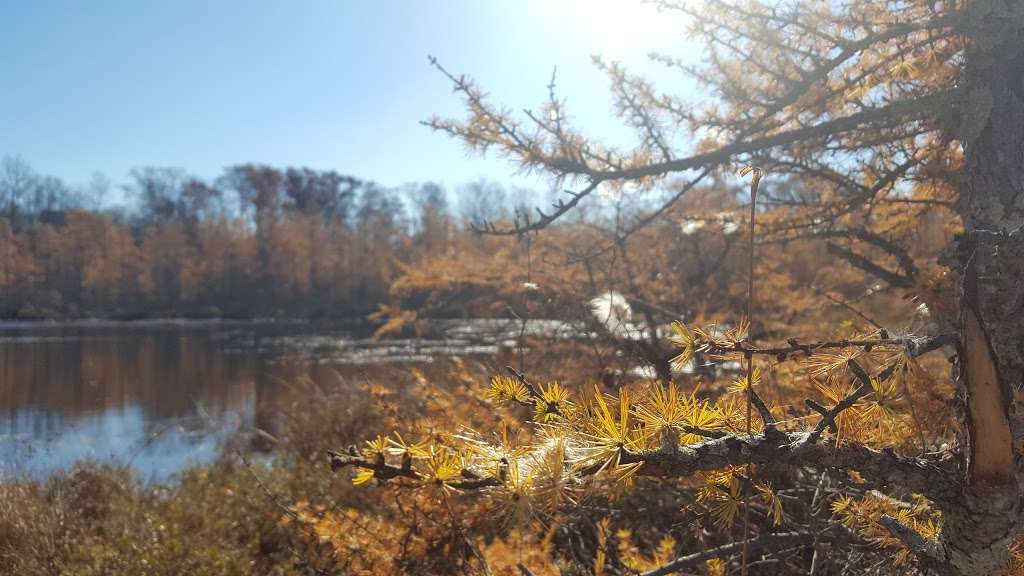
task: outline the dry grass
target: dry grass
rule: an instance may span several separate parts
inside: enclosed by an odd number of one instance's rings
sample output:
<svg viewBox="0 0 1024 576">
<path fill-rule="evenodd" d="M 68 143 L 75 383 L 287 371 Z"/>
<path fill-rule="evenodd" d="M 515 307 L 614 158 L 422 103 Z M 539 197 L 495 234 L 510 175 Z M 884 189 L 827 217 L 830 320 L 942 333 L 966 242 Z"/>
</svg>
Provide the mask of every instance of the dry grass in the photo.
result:
<svg viewBox="0 0 1024 576">
<path fill-rule="evenodd" d="M 273 459 L 247 465 L 234 446 L 246 446 L 245 438 L 236 439 L 217 463 L 185 471 L 175 483 L 145 485 L 130 470 L 94 462 L 82 462 L 43 481 L 12 477 L 0 482 L 0 574 L 65 575 L 139 574 L 171 575 L 254 574 L 288 575 L 355 572 L 354 557 L 374 559 L 362 568 L 377 573 L 404 573 L 419 565 L 430 573 L 462 571 L 465 560 L 463 552 L 451 555 L 453 530 L 449 513 L 415 496 L 402 502 L 352 487 L 347 473 L 331 474 L 323 451 L 341 448 L 416 421 L 461 422 L 487 429 L 500 418 L 478 398 L 479 387 L 496 366 L 460 361 L 444 361 L 410 369 L 380 368 L 328 382 L 294 381 L 294 402 L 285 409 L 285 428 L 277 440 Z M 287 511 L 296 505 L 316 517 L 343 510 L 362 519 L 348 540 L 351 557 L 343 557 L 306 523 L 296 523 Z M 426 515 L 428 525 L 414 531 L 400 525 L 399 516 L 410 514 Z M 409 540 L 403 549 L 399 539 Z"/>
</svg>

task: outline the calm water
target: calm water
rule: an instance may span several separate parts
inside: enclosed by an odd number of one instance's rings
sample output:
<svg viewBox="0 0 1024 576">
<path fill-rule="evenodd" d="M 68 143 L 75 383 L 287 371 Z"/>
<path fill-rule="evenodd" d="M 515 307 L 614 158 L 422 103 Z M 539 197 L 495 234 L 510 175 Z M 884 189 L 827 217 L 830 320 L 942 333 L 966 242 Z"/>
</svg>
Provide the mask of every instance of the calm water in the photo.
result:
<svg viewBox="0 0 1024 576">
<path fill-rule="evenodd" d="M 505 320 L 443 323 L 435 340 L 370 341 L 354 326 L 301 323 L 166 322 L 120 323 L 0 324 L 0 474 L 21 473 L 42 476 L 84 458 L 130 463 L 147 479 L 166 479 L 185 466 L 215 459 L 225 439 L 238 430 L 256 427 L 273 432 L 276 426 L 275 407 L 286 400 L 290 387 L 283 383 L 302 375 L 330 377 L 339 366 L 384 362 L 424 362 L 443 355 L 493 354 L 502 346 L 514 346 L 520 325 Z M 529 326 L 529 332 L 551 334 L 567 328 L 539 320 Z"/>
</svg>

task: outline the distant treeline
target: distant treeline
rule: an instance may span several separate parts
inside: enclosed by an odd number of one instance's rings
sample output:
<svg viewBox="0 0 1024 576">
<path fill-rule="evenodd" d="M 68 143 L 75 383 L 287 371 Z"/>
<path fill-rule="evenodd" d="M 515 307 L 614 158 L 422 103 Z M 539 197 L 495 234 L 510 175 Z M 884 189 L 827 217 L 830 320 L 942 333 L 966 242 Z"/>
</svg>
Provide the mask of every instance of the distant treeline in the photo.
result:
<svg viewBox="0 0 1024 576">
<path fill-rule="evenodd" d="M 401 265 L 446 250 L 454 235 L 467 234 L 463 221 L 506 217 L 516 203 L 528 201 L 524 191 L 514 191 L 515 198 L 495 183 L 479 182 L 460 189 L 459 215 L 451 212 L 446 190 L 432 182 L 392 188 L 336 172 L 246 164 L 229 167 L 214 181 L 204 181 L 176 168 L 145 168 L 132 171 L 129 184 L 123 187 L 126 205 L 111 209 L 104 200 L 111 184 L 98 176 L 85 188 L 73 189 L 56 178 L 38 175 L 19 157 L 5 157 L 0 165 L 0 318 L 260 317 L 277 315 L 338 317 L 366 314 L 387 300 L 390 283 Z"/>
</svg>

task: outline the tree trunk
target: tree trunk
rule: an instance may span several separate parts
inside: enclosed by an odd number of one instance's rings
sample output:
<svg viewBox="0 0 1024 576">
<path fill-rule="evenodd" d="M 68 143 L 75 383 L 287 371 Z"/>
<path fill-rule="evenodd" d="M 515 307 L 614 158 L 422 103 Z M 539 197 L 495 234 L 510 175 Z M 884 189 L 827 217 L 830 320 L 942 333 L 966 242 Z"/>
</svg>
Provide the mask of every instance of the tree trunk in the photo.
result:
<svg viewBox="0 0 1024 576">
<path fill-rule="evenodd" d="M 959 124 L 955 131 L 965 150 L 965 193 L 959 208 L 966 229 L 959 243 L 961 273 L 959 374 L 957 384 L 965 402 L 966 461 L 963 499 L 944 508 L 941 548 L 953 568 L 963 575 L 1003 574 L 1021 511 L 1011 429 L 1013 390 L 1021 387 L 1024 376 L 1024 138 L 1024 1 L 977 0 L 970 6 L 965 31 L 970 41 L 966 70 L 967 96 L 959 111 Z"/>
</svg>

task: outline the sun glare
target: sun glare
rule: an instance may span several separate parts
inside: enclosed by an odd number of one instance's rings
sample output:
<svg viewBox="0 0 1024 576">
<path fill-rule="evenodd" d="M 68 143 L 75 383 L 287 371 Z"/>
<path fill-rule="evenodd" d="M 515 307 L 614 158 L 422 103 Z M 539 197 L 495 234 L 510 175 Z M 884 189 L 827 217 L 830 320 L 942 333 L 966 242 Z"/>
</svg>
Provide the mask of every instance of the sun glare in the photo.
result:
<svg viewBox="0 0 1024 576">
<path fill-rule="evenodd" d="M 653 4 L 636 0 L 550 0 L 546 3 L 565 23 L 565 28 L 572 41 L 608 59 L 632 59 L 644 56 L 653 50 L 663 49 L 669 41 L 680 36 L 680 19 L 668 17 Z"/>
</svg>

